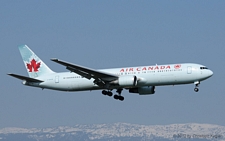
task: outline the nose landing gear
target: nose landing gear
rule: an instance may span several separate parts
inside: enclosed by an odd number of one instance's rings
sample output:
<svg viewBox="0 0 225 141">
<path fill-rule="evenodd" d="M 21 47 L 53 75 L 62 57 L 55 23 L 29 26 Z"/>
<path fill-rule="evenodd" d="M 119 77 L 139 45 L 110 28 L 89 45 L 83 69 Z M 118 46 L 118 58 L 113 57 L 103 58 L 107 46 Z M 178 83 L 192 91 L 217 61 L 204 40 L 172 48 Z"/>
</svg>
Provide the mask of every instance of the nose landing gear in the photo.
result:
<svg viewBox="0 0 225 141">
<path fill-rule="evenodd" d="M 197 92 L 200 90 L 196 87 L 195 89 L 194 87 L 194 91 Z"/>
<path fill-rule="evenodd" d="M 198 81 L 194 82 L 195 86 L 194 91 L 197 92 L 199 91 L 199 87 L 198 89 L 200 83 L 201 82 Z"/>
</svg>

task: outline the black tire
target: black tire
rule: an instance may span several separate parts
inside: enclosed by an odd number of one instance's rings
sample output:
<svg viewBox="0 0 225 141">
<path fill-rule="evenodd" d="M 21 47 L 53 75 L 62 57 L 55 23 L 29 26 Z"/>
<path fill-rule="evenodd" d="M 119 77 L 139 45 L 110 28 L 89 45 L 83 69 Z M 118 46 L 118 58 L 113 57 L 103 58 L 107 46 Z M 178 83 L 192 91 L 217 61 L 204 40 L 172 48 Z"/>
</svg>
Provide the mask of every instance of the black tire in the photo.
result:
<svg viewBox="0 0 225 141">
<path fill-rule="evenodd" d="M 114 99 L 118 100 L 119 98 L 119 96 L 118 95 L 114 95 Z"/>
<path fill-rule="evenodd" d="M 111 97 L 113 94 L 112 92 L 107 92 L 107 95 Z"/>
<path fill-rule="evenodd" d="M 103 90 L 102 93 L 104 95 L 108 94 L 107 93 L 107 91 Z"/>
<path fill-rule="evenodd" d="M 198 88 L 194 88 L 194 91 L 197 92 L 200 90 Z"/>
<path fill-rule="evenodd" d="M 124 100 L 124 97 L 123 96 L 119 96 L 119 100 L 122 101 Z"/>
</svg>

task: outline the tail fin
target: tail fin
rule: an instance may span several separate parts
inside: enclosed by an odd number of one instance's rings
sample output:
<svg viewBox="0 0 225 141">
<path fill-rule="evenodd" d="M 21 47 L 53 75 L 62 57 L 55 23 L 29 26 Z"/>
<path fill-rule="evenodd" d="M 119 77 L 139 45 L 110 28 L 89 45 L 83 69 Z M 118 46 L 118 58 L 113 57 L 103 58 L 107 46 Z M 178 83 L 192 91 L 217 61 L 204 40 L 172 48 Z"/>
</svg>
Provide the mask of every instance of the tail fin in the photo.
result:
<svg viewBox="0 0 225 141">
<path fill-rule="evenodd" d="M 38 77 L 44 74 L 53 73 L 55 73 L 38 57 L 27 45 L 23 45 L 18 47 L 19 49 L 23 60 L 28 73 L 29 77 L 34 78 Z"/>
</svg>

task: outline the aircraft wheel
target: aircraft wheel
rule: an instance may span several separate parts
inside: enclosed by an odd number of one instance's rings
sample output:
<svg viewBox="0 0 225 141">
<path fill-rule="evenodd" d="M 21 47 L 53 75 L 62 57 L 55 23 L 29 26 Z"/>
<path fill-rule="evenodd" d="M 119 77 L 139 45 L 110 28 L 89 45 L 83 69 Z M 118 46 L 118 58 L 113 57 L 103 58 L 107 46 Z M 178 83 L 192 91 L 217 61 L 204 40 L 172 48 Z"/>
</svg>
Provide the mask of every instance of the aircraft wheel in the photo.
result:
<svg viewBox="0 0 225 141">
<path fill-rule="evenodd" d="M 119 96 L 118 95 L 114 95 L 114 99 L 118 100 L 119 98 Z"/>
<path fill-rule="evenodd" d="M 111 97 L 113 94 L 112 92 L 107 92 L 107 95 Z"/>
<path fill-rule="evenodd" d="M 115 95 L 114 94 L 114 99 L 122 101 L 124 100 L 124 97 L 123 96 Z"/>
<path fill-rule="evenodd" d="M 124 100 L 124 97 L 123 96 L 119 96 L 119 100 L 122 101 Z"/>
<path fill-rule="evenodd" d="M 194 91 L 197 92 L 200 90 L 198 88 L 194 88 Z"/>
<path fill-rule="evenodd" d="M 104 95 L 108 94 L 107 93 L 107 91 L 103 90 L 102 93 Z"/>
</svg>

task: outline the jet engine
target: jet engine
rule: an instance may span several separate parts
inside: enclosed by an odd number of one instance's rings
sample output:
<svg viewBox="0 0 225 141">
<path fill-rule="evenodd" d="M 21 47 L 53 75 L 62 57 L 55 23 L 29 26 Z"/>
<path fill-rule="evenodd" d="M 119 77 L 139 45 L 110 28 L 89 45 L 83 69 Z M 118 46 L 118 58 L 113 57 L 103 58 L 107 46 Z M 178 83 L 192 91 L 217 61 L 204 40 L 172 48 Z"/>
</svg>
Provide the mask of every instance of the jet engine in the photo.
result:
<svg viewBox="0 0 225 141">
<path fill-rule="evenodd" d="M 121 76 L 118 78 L 119 79 L 110 83 L 113 84 L 118 84 L 119 86 L 126 87 L 133 87 L 137 85 L 137 77 L 135 76 L 131 76 L 127 75 L 129 76 Z"/>
<path fill-rule="evenodd" d="M 129 89 L 129 92 L 132 93 L 139 93 L 139 95 L 148 95 L 156 93 L 155 92 L 155 86 L 143 86 L 145 87 L 133 88 Z"/>
</svg>

